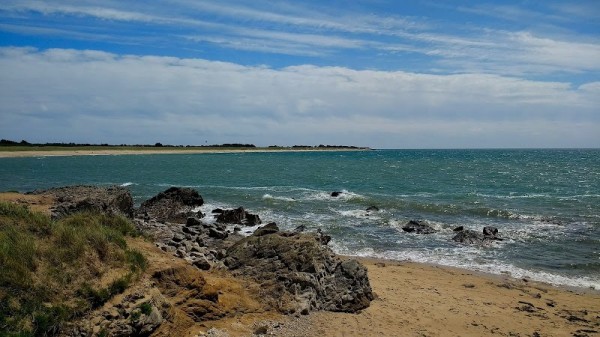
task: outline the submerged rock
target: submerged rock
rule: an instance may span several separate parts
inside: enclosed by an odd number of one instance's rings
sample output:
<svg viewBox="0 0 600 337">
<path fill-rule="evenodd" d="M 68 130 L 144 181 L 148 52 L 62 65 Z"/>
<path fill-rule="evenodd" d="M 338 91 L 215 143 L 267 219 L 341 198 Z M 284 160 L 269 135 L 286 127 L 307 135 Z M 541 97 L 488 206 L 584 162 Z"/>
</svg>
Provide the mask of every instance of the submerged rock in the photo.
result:
<svg viewBox="0 0 600 337">
<path fill-rule="evenodd" d="M 411 233 L 420 234 L 431 234 L 436 232 L 437 231 L 427 224 L 423 222 L 419 221 L 410 220 L 409 222 L 402 227 L 403 231 Z"/>
<path fill-rule="evenodd" d="M 376 206 L 370 206 L 365 210 L 368 212 L 378 212 L 380 209 Z"/>
<path fill-rule="evenodd" d="M 495 240 L 503 240 L 498 235 L 498 229 L 490 226 L 486 226 L 481 233 L 472 230 L 468 230 L 461 229 L 452 239 L 453 241 L 468 244 L 485 244 Z"/>
<path fill-rule="evenodd" d="M 320 236 L 316 234 L 278 232 L 267 235 L 252 235 L 239 241 L 229 248 L 224 263 L 235 275 L 250 277 L 261 283 L 265 294 L 281 312 L 306 314 L 313 310 L 355 312 L 369 306 L 373 296 L 365 267 L 355 260 L 341 260 L 326 246 L 321 244 Z"/>
<path fill-rule="evenodd" d="M 331 197 L 336 197 L 340 196 L 343 192 L 337 191 L 331 192 Z"/>
</svg>

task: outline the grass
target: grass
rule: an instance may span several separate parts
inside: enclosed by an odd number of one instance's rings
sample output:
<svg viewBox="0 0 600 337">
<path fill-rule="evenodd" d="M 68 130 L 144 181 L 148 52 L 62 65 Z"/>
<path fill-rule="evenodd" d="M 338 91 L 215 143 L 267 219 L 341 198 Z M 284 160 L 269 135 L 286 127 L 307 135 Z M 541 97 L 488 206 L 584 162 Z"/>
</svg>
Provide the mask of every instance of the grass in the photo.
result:
<svg viewBox="0 0 600 337">
<path fill-rule="evenodd" d="M 103 304 L 115 295 L 124 292 L 147 266 L 147 261 L 141 253 L 127 247 L 126 236 L 137 235 L 134 225 L 123 217 L 89 213 L 76 214 L 58 221 L 52 221 L 48 216 L 30 211 L 22 206 L 0 202 L 0 336 L 51 336 L 57 334 L 65 322 Z M 105 275 L 116 275 L 103 284 L 99 282 Z"/>
</svg>

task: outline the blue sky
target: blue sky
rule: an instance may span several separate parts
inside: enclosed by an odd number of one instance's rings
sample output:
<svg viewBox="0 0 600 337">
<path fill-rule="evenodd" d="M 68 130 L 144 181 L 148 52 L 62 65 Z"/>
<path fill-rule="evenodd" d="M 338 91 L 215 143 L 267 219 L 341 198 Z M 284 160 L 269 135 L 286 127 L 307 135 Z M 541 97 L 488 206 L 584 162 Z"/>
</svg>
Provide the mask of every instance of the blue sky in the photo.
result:
<svg viewBox="0 0 600 337">
<path fill-rule="evenodd" d="M 553 147 L 600 147 L 600 1 L 263 1 L 200 1 L 192 0 L 142 1 L 2 0 L 0 10 L 0 138 L 39 142 L 144 143 L 193 144 L 239 142 L 261 145 L 340 144 L 390 148 Z"/>
</svg>

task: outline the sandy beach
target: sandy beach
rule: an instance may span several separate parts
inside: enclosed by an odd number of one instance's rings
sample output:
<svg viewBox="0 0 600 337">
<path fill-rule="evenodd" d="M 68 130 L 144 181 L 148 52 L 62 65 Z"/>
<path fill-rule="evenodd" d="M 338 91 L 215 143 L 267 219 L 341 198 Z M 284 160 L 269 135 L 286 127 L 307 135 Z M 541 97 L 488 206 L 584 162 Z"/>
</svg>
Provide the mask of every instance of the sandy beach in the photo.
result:
<svg viewBox="0 0 600 337">
<path fill-rule="evenodd" d="M 314 313 L 309 319 L 311 328 L 307 335 L 318 336 L 526 336 L 594 336 L 600 334 L 600 294 L 596 291 L 580 289 L 570 290 L 524 280 L 478 273 L 461 269 L 406 262 L 383 261 L 360 259 L 367 267 L 372 288 L 377 296 L 369 308 L 358 314 L 349 314 L 325 312 Z"/>
<path fill-rule="evenodd" d="M 291 148 L 276 148 L 272 149 L 266 148 L 236 148 L 228 149 L 208 148 L 204 149 L 200 148 L 189 149 L 155 148 L 150 147 L 132 150 L 128 149 L 109 149 L 105 150 L 99 149 L 87 150 L 83 149 L 47 150 L 13 151 L 0 150 L 0 158 L 27 157 L 41 157 L 64 156 L 104 155 L 136 155 L 159 154 L 200 154 L 233 153 L 247 153 L 282 152 L 335 151 L 364 151 L 369 149 L 361 148 L 354 149 L 342 148 L 301 148 L 297 149 Z"/>
</svg>

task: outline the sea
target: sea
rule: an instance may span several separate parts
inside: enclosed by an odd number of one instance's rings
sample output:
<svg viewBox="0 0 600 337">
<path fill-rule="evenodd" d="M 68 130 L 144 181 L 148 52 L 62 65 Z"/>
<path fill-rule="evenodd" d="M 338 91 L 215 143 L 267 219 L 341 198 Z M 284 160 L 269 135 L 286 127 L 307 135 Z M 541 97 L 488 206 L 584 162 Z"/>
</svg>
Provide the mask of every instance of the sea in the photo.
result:
<svg viewBox="0 0 600 337">
<path fill-rule="evenodd" d="M 176 154 L 158 154 L 0 158 L 0 191 L 30 191 L 77 184 L 106 186 L 113 185 L 125 186 L 130 190 L 137 204 L 172 186 L 192 187 L 206 200 L 200 210 L 210 215 L 212 209 L 242 207 L 261 217 L 263 224 L 274 222 L 282 229 L 291 230 L 301 225 L 312 231 L 320 230 L 332 236 L 330 247 L 338 254 L 429 263 L 540 281 L 556 285 L 600 289 L 600 149 L 495 149 L 491 150 L 398 150 Z M 466 245 L 452 241 L 457 226 L 479 231 L 485 226 L 495 226 L 504 240 L 487 245 Z M 438 231 L 433 234 L 421 235 L 404 232 L 401 228 L 410 220 L 424 221 Z M 371 206 L 376 206 L 380 211 L 366 211 Z M 337 198 L 330 195 L 335 191 L 342 192 Z M 245 233 L 251 232 L 254 228 L 243 228 Z"/>
</svg>

